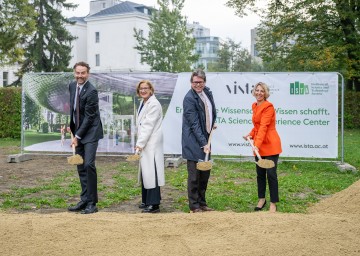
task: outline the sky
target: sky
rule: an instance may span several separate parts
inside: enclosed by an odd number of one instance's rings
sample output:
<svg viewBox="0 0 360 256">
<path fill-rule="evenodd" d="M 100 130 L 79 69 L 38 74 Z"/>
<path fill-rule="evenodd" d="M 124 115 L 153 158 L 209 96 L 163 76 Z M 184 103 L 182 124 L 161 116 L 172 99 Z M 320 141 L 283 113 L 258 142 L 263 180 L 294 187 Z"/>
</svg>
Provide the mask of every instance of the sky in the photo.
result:
<svg viewBox="0 0 360 256">
<path fill-rule="evenodd" d="M 185 0 L 184 7 L 182 11 L 182 14 L 187 17 L 188 23 L 199 22 L 200 25 L 210 29 L 210 35 L 220 37 L 225 41 L 228 37 L 237 43 L 241 43 L 242 46 L 250 51 L 251 34 L 250 30 L 254 28 L 258 25 L 260 20 L 258 16 L 252 15 L 242 18 L 235 15 L 235 10 L 225 6 L 226 0 Z M 85 16 L 89 13 L 90 0 L 69 0 L 66 2 L 70 3 L 79 4 L 79 6 L 73 11 L 64 10 L 63 13 L 65 17 L 80 16 L 78 17 Z M 157 8 L 157 0 L 130 0 L 133 2 Z"/>
</svg>

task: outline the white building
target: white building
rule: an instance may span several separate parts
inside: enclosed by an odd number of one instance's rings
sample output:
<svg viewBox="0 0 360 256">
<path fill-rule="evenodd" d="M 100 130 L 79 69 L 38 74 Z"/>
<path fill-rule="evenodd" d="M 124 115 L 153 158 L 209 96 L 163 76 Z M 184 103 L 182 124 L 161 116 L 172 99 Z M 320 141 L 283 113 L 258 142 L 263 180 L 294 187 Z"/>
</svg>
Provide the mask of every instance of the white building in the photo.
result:
<svg viewBox="0 0 360 256">
<path fill-rule="evenodd" d="M 7 66 L 0 66 L 0 87 L 5 87 L 11 84 L 17 80 L 18 78 L 16 75 L 16 73 L 20 67 L 17 65 L 9 66 L 5 65 Z"/>
<path fill-rule="evenodd" d="M 146 64 L 140 64 L 140 55 L 134 47 L 137 43 L 134 34 L 134 29 L 139 30 L 146 36 L 149 32 L 149 27 L 148 25 L 153 8 L 140 4 L 127 1 L 104 0 L 90 1 L 90 11 L 89 15 L 83 18 L 74 17 L 70 19 L 77 24 L 66 26 L 71 34 L 77 37 L 72 46 L 72 58 L 70 64 L 70 68 L 78 61 L 87 61 L 93 71 L 149 71 L 150 67 Z"/>
<path fill-rule="evenodd" d="M 262 61 L 262 60 L 259 56 L 258 50 L 257 47 L 257 42 L 258 38 L 257 33 L 257 29 L 255 28 L 253 29 L 251 29 L 251 55 L 252 59 L 256 61 L 261 63 Z"/>
<path fill-rule="evenodd" d="M 200 57 L 198 61 L 195 65 L 196 66 L 202 65 L 206 71 L 209 63 L 212 63 L 217 61 L 219 57 L 218 56 L 218 49 L 219 51 L 221 41 L 219 37 L 210 36 L 210 29 L 206 28 L 199 24 L 199 22 L 193 22 L 193 24 L 188 24 L 189 28 L 193 29 L 193 35 L 196 40 L 195 48 L 195 52 L 200 55 Z"/>
</svg>

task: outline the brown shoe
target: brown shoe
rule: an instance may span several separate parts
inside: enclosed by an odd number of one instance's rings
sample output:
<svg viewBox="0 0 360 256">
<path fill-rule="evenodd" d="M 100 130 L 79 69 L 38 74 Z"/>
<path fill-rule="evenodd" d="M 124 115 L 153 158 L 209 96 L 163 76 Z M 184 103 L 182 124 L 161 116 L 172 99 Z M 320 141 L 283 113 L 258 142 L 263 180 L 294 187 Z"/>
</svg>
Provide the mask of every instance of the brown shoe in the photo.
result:
<svg viewBox="0 0 360 256">
<path fill-rule="evenodd" d="M 200 206 L 200 209 L 203 211 L 213 211 L 215 210 L 207 206 Z"/>
<path fill-rule="evenodd" d="M 198 213 L 203 211 L 199 208 L 197 208 L 190 211 L 190 212 L 194 213 Z"/>
</svg>

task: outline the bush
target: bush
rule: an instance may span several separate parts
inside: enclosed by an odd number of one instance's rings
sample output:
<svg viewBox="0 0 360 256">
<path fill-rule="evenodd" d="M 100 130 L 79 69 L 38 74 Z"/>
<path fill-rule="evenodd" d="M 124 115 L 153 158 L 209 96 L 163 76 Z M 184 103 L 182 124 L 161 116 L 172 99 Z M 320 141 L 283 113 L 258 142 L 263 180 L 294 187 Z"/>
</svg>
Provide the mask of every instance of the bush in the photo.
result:
<svg viewBox="0 0 360 256">
<path fill-rule="evenodd" d="M 21 102 L 22 92 L 21 88 L 15 87 L 8 88 L 0 88 L 0 138 L 21 138 L 21 108 L 22 110 Z"/>
<path fill-rule="evenodd" d="M 344 128 L 349 129 L 360 129 L 360 103 L 359 105 L 360 99 L 360 92 L 348 91 L 346 91 L 344 95 Z M 339 124 L 341 124 L 341 97 L 339 97 Z"/>
<path fill-rule="evenodd" d="M 44 133 L 48 133 L 49 131 L 49 124 L 47 122 L 43 122 L 45 123 L 42 123 L 42 132 Z"/>
</svg>

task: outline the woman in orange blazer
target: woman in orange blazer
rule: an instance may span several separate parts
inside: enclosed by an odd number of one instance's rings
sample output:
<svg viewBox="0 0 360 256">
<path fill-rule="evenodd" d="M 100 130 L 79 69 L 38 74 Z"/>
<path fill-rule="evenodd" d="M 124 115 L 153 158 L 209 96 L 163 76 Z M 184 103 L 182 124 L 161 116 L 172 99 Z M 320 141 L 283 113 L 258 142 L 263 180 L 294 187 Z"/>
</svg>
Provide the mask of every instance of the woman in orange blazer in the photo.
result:
<svg viewBox="0 0 360 256">
<path fill-rule="evenodd" d="M 252 109 L 253 113 L 252 120 L 254 127 L 248 135 L 243 136 L 246 141 L 249 136 L 252 140 L 253 138 L 255 148 L 263 159 L 272 160 L 275 164 L 274 168 L 265 169 L 256 165 L 258 192 L 258 203 L 254 210 L 259 211 L 263 209 L 266 204 L 265 194 L 266 190 L 266 176 L 268 181 L 270 193 L 270 212 L 276 212 L 276 203 L 279 202 L 278 190 L 277 165 L 279 155 L 282 151 L 280 138 L 275 128 L 276 120 L 276 114 L 273 105 L 267 100 L 270 95 L 269 88 L 265 83 L 260 82 L 255 85 L 252 95 L 256 98 L 256 102 L 252 104 Z M 258 161 L 256 154 L 255 156 L 256 161 Z"/>
</svg>

